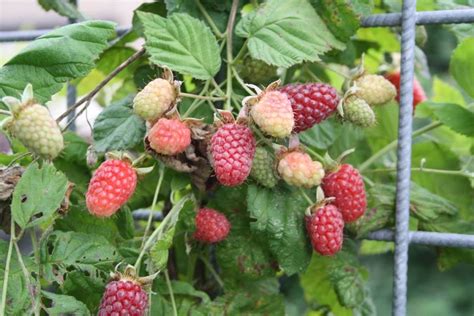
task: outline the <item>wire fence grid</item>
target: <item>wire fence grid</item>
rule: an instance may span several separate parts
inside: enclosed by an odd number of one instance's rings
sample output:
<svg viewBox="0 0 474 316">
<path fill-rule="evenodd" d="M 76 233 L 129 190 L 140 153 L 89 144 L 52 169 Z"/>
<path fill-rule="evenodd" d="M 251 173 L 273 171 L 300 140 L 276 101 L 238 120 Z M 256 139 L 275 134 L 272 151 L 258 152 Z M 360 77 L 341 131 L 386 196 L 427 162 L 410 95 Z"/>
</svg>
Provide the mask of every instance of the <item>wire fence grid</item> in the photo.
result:
<svg viewBox="0 0 474 316">
<path fill-rule="evenodd" d="M 416 0 L 403 0 L 402 13 L 377 14 L 361 18 L 361 26 L 366 28 L 371 27 L 384 27 L 401 26 L 401 75 L 399 129 L 397 155 L 397 168 L 396 221 L 395 230 L 384 229 L 370 233 L 367 238 L 371 240 L 395 241 L 394 262 L 394 273 L 392 312 L 394 316 L 406 316 L 407 298 L 407 285 L 408 251 L 410 243 L 448 247 L 474 248 L 474 235 L 432 232 L 409 231 L 409 216 L 411 163 L 412 133 L 412 114 L 414 65 L 415 31 L 416 25 L 474 23 L 474 9 L 447 10 L 416 12 Z M 50 29 L 27 31 L 0 31 L 0 42 L 30 41 L 50 31 Z M 67 95 L 67 105 L 72 106 L 75 102 L 77 93 L 74 86 L 68 84 Z M 138 220 L 148 218 L 150 210 L 139 210 L 134 212 L 134 218 Z M 117 28 L 117 33 L 121 35 L 129 31 L 128 27 Z M 161 220 L 163 216 L 159 213 L 154 214 L 154 220 Z M 75 113 L 71 113 L 70 118 L 74 117 Z M 75 23 L 74 19 L 68 22 Z"/>
</svg>

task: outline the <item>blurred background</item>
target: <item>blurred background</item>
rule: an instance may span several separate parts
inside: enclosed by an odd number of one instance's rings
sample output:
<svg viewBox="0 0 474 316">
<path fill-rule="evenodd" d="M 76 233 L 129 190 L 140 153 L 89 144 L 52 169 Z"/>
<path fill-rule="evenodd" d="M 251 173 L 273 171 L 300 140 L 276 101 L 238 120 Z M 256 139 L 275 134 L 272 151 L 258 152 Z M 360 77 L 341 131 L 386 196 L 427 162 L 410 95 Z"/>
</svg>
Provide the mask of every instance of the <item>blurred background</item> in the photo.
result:
<svg viewBox="0 0 474 316">
<path fill-rule="evenodd" d="M 444 315 L 457 316 L 474 315 L 474 284 L 472 276 L 474 272 L 473 266 L 461 264 L 447 271 L 439 271 L 436 262 L 436 249 L 432 247 L 419 246 L 413 245 L 410 250 L 409 272 L 408 315 Z M 47 12 L 40 7 L 36 0 L 0 0 L 0 32 L 23 30 L 46 29 L 62 26 L 68 24 L 68 19 L 60 16 L 53 11 Z M 362 263 L 369 269 L 369 281 L 379 315 L 391 315 L 392 277 L 393 265 L 392 252 L 383 254 L 361 256 Z M 448 69 L 451 54 L 458 42 L 458 38 L 446 28 L 439 26 L 426 26 L 428 39 L 423 49 L 426 55 L 430 73 L 449 81 Z M 100 19 L 114 21 L 120 26 L 126 27 L 131 25 L 132 12 L 140 3 L 153 1 L 131 0 L 80 0 L 79 7 L 81 12 L 89 19 Z M 28 43 L 24 42 L 0 42 L 0 66 L 5 63 Z M 65 88 L 60 94 L 54 97 L 49 106 L 53 115 L 57 116 L 66 109 Z M 77 129 L 79 134 L 87 139 L 90 135 L 90 130 L 83 115 L 77 122 Z M 301 293 L 287 293 L 292 309 L 297 311 L 303 297 Z M 102 107 L 96 103 L 88 109 L 88 118 L 91 123 L 100 111 Z"/>
</svg>

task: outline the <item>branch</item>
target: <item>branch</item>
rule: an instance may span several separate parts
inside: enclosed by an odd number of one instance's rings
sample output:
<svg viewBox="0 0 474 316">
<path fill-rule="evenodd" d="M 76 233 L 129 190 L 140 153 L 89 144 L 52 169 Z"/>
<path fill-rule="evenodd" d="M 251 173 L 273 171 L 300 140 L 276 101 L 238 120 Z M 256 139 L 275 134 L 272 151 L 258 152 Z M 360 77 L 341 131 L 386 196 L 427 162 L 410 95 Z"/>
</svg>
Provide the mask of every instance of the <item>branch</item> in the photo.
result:
<svg viewBox="0 0 474 316">
<path fill-rule="evenodd" d="M 145 52 L 145 48 L 142 48 L 131 56 L 110 73 L 104 80 L 99 83 L 99 85 L 69 108 L 55 120 L 59 123 L 66 117 L 80 106 L 91 99 L 108 83 L 123 70 L 132 63 L 141 57 Z"/>
<path fill-rule="evenodd" d="M 227 27 L 226 31 L 227 35 L 227 42 L 226 46 L 227 54 L 227 86 L 226 93 L 227 99 L 225 104 L 224 109 L 229 110 L 231 109 L 231 105 L 232 83 L 232 71 L 233 55 L 232 51 L 233 37 L 233 30 L 237 11 L 239 3 L 239 0 L 233 0 Z"/>
</svg>

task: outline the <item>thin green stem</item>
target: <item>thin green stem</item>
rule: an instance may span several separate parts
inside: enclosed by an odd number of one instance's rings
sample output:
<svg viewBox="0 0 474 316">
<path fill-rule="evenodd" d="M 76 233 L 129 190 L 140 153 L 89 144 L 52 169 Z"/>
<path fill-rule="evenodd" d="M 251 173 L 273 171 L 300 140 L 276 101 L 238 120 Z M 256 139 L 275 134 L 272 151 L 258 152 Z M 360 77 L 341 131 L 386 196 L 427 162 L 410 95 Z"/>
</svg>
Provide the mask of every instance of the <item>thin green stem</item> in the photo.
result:
<svg viewBox="0 0 474 316">
<path fill-rule="evenodd" d="M 180 93 L 181 98 L 182 97 L 185 97 L 197 99 L 203 100 L 214 101 L 221 101 L 226 100 L 226 97 L 216 97 L 208 96 L 198 95 L 187 93 Z"/>
<path fill-rule="evenodd" d="M 317 158 L 320 162 L 324 162 L 325 161 L 324 157 L 323 157 L 315 151 L 309 147 L 308 146 L 304 146 L 306 151 L 310 153 L 310 155 L 311 155 Z"/>
<path fill-rule="evenodd" d="M 168 272 L 167 270 L 164 271 L 166 282 L 170 296 L 171 301 L 173 310 L 173 314 L 174 316 L 178 316 L 176 304 L 172 287 Z"/>
<path fill-rule="evenodd" d="M 213 276 L 214 278 L 221 288 L 224 288 L 224 283 L 209 261 L 204 257 L 206 256 L 200 256 L 201 261 L 202 260 L 206 267 Z"/>
<path fill-rule="evenodd" d="M 209 15 L 207 11 L 203 5 L 201 4 L 200 0 L 196 0 L 195 2 L 199 9 L 202 14 L 208 23 L 211 29 L 218 38 L 222 38 L 225 36 L 224 35 L 218 28 L 211 17 Z"/>
<path fill-rule="evenodd" d="M 319 63 L 319 65 L 341 76 L 346 79 L 350 79 L 350 77 L 349 75 L 344 73 L 330 65 L 325 63 Z"/>
<path fill-rule="evenodd" d="M 191 252 L 188 258 L 187 269 L 186 278 L 187 282 L 192 284 L 193 282 L 195 267 L 196 262 L 197 258 L 197 254 L 193 252 Z"/>
<path fill-rule="evenodd" d="M 162 163 L 159 167 L 159 175 L 153 198 L 151 207 L 143 237 L 141 247 L 142 250 L 144 246 L 144 245 L 152 224 L 153 214 L 154 210 L 156 206 L 160 190 L 164 176 L 165 171 L 164 170 L 164 166 Z"/>
<path fill-rule="evenodd" d="M 239 0 L 233 0 L 229 18 L 226 31 L 227 35 L 226 51 L 227 61 L 227 84 L 226 93 L 227 99 L 224 105 L 224 110 L 232 110 L 231 100 L 231 96 L 233 91 L 232 82 L 232 74 L 233 52 L 232 53 L 233 46 L 233 30 L 237 11 L 239 3 Z"/>
<path fill-rule="evenodd" d="M 140 263 L 143 258 L 145 254 L 151 247 L 156 239 L 160 238 L 163 231 L 167 226 L 171 218 L 175 217 L 175 213 L 180 211 L 183 206 L 190 198 L 189 195 L 180 199 L 180 201 L 173 206 L 173 207 L 157 228 L 153 232 L 148 238 L 145 243 L 141 250 L 136 262 L 134 266 L 138 275 Z"/>
<path fill-rule="evenodd" d="M 7 115 L 7 116 L 11 116 L 13 114 L 11 112 L 6 110 L 0 109 L 0 114 Z"/>
<path fill-rule="evenodd" d="M 235 68 L 236 67 L 232 67 L 232 69 L 234 76 L 238 82 L 242 87 L 245 91 L 251 95 L 255 95 L 255 92 L 248 88 L 244 81 L 243 80 L 240 76 Z"/>
<path fill-rule="evenodd" d="M 34 228 L 30 230 L 30 235 L 32 243 L 34 256 L 35 258 L 35 262 L 38 269 L 38 274 L 36 278 L 35 293 L 36 297 L 35 299 L 34 312 L 35 316 L 40 316 L 41 310 L 41 276 L 42 278 L 41 268 L 40 255 L 38 242 L 35 229 Z"/>
<path fill-rule="evenodd" d="M 411 168 L 411 171 L 417 172 L 421 172 L 437 174 L 451 175 L 458 176 L 462 176 L 470 178 L 474 178 L 474 173 L 469 172 L 464 170 L 451 170 L 435 169 L 427 168 L 413 167 L 415 168 Z M 367 173 L 378 173 L 393 172 L 397 172 L 396 168 L 383 168 L 379 169 L 373 169 L 365 171 Z"/>
<path fill-rule="evenodd" d="M 397 147 L 398 141 L 399 140 L 394 140 L 383 148 L 381 149 L 359 166 L 359 171 L 362 172 L 364 171 L 375 162 L 389 152 Z M 443 125 L 441 122 L 432 122 L 432 123 L 425 126 L 417 130 L 412 133 L 412 139 L 423 134 L 427 132 Z"/>
<path fill-rule="evenodd" d="M 14 232 L 15 226 L 13 218 L 11 220 L 11 233 L 9 245 L 6 259 L 3 286 L 2 291 L 2 295 L 0 305 L 0 315 L 5 315 L 6 307 L 6 300 L 8 288 L 8 284 L 11 260 L 14 241 Z"/>
<path fill-rule="evenodd" d="M 310 197 L 308 196 L 304 190 L 305 189 L 300 188 L 300 191 L 302 195 L 306 200 L 309 204 L 310 206 L 313 205 L 314 205 L 314 203 Z"/>
<path fill-rule="evenodd" d="M 20 160 L 30 155 L 32 155 L 32 153 L 30 152 L 25 152 L 27 153 L 23 153 L 16 157 L 11 161 L 10 162 L 7 167 L 11 167 L 13 164 L 19 160 Z"/>
<path fill-rule="evenodd" d="M 201 104 L 206 100 L 197 99 L 196 98 L 187 110 L 182 116 L 182 118 L 185 118 L 192 114 L 193 111 Z M 208 92 L 209 86 L 211 82 L 210 80 L 207 80 L 204 85 L 203 88 L 200 93 L 199 96 L 202 96 Z"/>
<path fill-rule="evenodd" d="M 23 258 L 16 239 L 15 237 L 14 244 L 17 255 L 19 264 L 23 274 L 25 278 L 26 286 L 27 287 L 29 292 L 30 292 L 30 296 L 32 304 L 32 307 L 36 306 L 35 297 L 34 292 L 35 294 L 35 291 L 31 282 L 30 278 L 30 274 L 23 260 Z"/>
<path fill-rule="evenodd" d="M 214 80 L 216 79 L 212 78 L 211 81 L 213 85 L 214 86 L 216 91 L 217 91 L 222 94 L 221 95 L 225 96 L 226 94 L 221 88 L 221 84 L 219 84 Z M 227 78 L 226 80 L 225 79 L 226 83 L 228 82 Z"/>
<path fill-rule="evenodd" d="M 234 66 L 235 64 L 235 63 L 239 61 L 240 59 L 244 57 L 248 50 L 247 41 L 247 39 L 243 44 L 241 48 L 237 54 L 233 61 Z"/>
</svg>

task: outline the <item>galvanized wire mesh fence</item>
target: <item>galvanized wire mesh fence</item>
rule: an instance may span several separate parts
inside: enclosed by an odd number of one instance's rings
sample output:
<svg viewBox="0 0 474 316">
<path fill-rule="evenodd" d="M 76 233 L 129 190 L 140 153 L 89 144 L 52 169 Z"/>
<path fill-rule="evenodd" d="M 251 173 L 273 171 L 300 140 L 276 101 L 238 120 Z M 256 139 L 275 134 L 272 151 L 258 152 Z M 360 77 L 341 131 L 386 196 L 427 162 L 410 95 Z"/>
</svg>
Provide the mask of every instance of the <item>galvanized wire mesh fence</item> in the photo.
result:
<svg viewBox="0 0 474 316">
<path fill-rule="evenodd" d="M 406 315 L 407 295 L 408 250 L 411 243 L 437 246 L 451 247 L 474 248 L 474 235 L 431 232 L 409 231 L 409 216 L 412 134 L 412 114 L 415 40 L 415 25 L 437 24 L 474 23 L 474 9 L 428 11 L 416 12 L 416 0 L 404 0 L 401 13 L 379 14 L 362 18 L 361 27 L 380 27 L 401 26 L 401 75 L 399 129 L 398 139 L 397 162 L 396 224 L 394 230 L 382 230 L 370 233 L 368 239 L 374 240 L 395 241 L 394 264 L 393 307 L 393 315 L 397 316 Z M 0 42 L 23 41 L 30 41 L 50 31 L 46 29 L 41 30 L 0 32 Z M 76 102 L 76 90 L 70 85 L 67 91 L 67 103 L 69 107 Z M 141 211 L 133 213 L 137 219 L 148 217 L 148 211 Z M 126 32 L 127 28 L 119 28 L 117 33 L 122 34 Z M 73 112 L 70 117 L 75 117 Z"/>
</svg>

